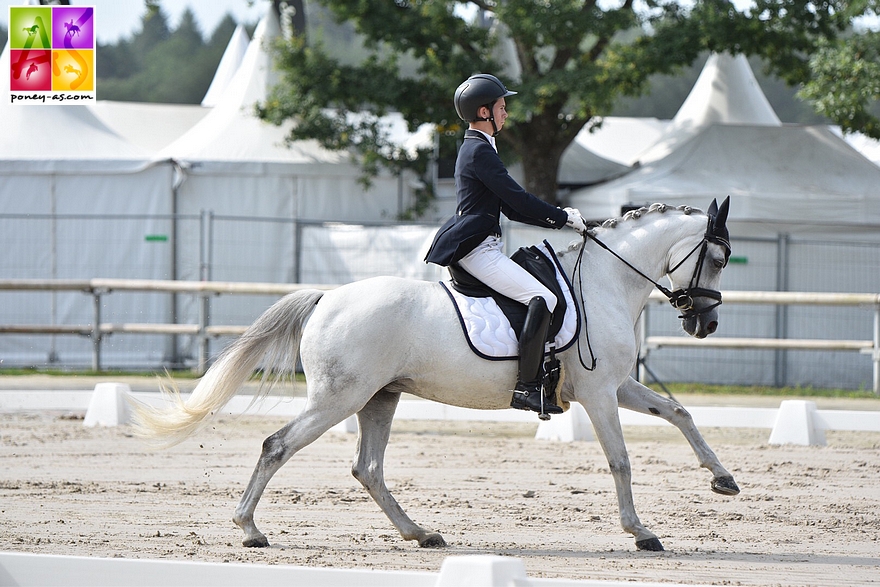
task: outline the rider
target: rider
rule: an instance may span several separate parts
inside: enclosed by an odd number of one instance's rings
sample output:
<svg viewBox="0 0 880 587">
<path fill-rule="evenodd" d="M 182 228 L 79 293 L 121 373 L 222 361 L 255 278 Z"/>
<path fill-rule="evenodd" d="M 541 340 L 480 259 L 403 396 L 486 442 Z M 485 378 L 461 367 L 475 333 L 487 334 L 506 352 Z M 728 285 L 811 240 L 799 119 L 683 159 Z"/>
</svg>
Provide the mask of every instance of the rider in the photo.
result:
<svg viewBox="0 0 880 587">
<path fill-rule="evenodd" d="M 443 266 L 456 264 L 494 290 L 527 306 L 528 310 L 519 343 L 518 381 L 513 391 L 510 407 L 554 414 L 562 413 L 562 409 L 550 398 L 541 399 L 544 353 L 551 315 L 557 304 L 556 296 L 527 271 L 504 254 L 499 221 L 501 211 L 509 219 L 540 227 L 559 229 L 567 225 L 582 234 L 587 229 L 582 216 L 575 208 L 562 209 L 547 203 L 522 188 L 510 175 L 498 155 L 495 138 L 508 117 L 505 98 L 516 94 L 493 75 L 478 74 L 470 77 L 457 88 L 454 97 L 455 108 L 460 118 L 469 123 L 455 166 L 457 205 L 455 214 L 439 229 L 425 260 Z"/>
</svg>

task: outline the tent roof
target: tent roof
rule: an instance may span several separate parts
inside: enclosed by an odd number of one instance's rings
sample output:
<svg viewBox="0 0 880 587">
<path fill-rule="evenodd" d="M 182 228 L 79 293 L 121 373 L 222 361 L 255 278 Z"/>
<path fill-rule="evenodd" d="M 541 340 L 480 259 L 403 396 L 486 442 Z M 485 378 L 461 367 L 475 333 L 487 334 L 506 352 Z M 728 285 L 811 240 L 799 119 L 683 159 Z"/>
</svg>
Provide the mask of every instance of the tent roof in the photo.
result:
<svg viewBox="0 0 880 587">
<path fill-rule="evenodd" d="M 249 165 L 262 165 L 267 163 L 294 164 L 338 163 L 347 159 L 347 154 L 332 152 L 323 148 L 315 141 L 299 141 L 289 147 L 284 144 L 289 125 L 276 126 L 258 119 L 253 112 L 254 104 L 266 99 L 269 88 L 277 82 L 278 77 L 267 49 L 268 42 L 280 35 L 280 27 L 274 11 L 270 6 L 257 28 L 239 67 L 218 99 L 216 106 L 187 132 L 159 152 L 159 157 L 192 162 L 236 162 L 238 171 L 242 171 Z"/>
<path fill-rule="evenodd" d="M 248 47 L 249 41 L 244 25 L 238 24 L 235 29 L 220 61 L 211 83 L 200 105 L 210 107 L 215 106 L 241 64 Z"/>
<path fill-rule="evenodd" d="M 869 161 L 824 126 L 796 126 L 728 125 L 714 124 L 704 129 L 662 160 L 644 166 L 619 179 L 575 192 L 570 197 L 570 205 L 577 207 L 589 218 L 597 219 L 618 216 L 622 205 L 659 202 L 704 207 L 711 199 L 732 195 L 731 219 L 752 221 L 809 222 L 880 224 L 880 198 L 876 192 L 880 181 L 880 168 Z"/>
<path fill-rule="evenodd" d="M 847 143 L 858 151 L 864 156 L 875 164 L 880 165 L 880 141 L 871 138 L 859 132 L 853 133 L 842 134 L 840 127 L 835 126 L 830 128 L 834 133 L 843 138 Z"/>
<path fill-rule="evenodd" d="M 580 186 L 591 185 L 624 175 L 631 169 L 620 163 L 605 158 L 593 152 L 575 140 L 566 149 L 561 159 L 557 177 L 558 185 L 563 186 Z"/>
<path fill-rule="evenodd" d="M 639 160 L 639 154 L 652 144 L 659 140 L 670 124 L 670 120 L 664 120 L 648 117 L 610 117 L 603 117 L 600 127 L 592 130 L 584 128 L 575 139 L 578 144 L 598 155 L 616 162 L 631 166 Z"/>
<path fill-rule="evenodd" d="M 154 154 L 181 136 L 212 110 L 198 105 L 184 104 L 169 104 L 99 100 L 88 107 L 102 123 L 134 145 Z"/>
<path fill-rule="evenodd" d="M 132 144 L 113 131 L 84 105 L 14 105 L 0 99 L 0 115 L 3 131 L 0 135 L 0 170 L 18 173 L 86 173 L 98 171 L 122 172 L 135 170 L 149 163 L 150 155 L 146 151 Z M 10 72 L 10 52 L 8 42 L 0 58 L 0 71 Z M 0 79 L 0 96 L 9 96 L 9 76 L 4 74 Z"/>
<path fill-rule="evenodd" d="M 690 93 L 659 140 L 639 154 L 637 158 L 642 164 L 661 159 L 711 124 L 735 124 L 781 126 L 780 121 L 770 105 L 757 82 L 745 56 L 741 54 L 734 57 L 726 53 L 716 54 L 710 56 Z"/>
</svg>

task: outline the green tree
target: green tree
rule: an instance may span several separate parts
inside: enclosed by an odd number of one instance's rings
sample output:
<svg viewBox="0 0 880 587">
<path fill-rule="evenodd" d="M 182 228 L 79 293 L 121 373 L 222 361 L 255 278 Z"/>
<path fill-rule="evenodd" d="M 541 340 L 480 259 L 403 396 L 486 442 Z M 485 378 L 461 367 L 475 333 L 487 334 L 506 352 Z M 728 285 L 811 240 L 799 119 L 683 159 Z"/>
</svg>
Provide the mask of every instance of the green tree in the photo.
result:
<svg viewBox="0 0 880 587">
<path fill-rule="evenodd" d="M 818 112 L 832 120 L 846 132 L 859 132 L 876 139 L 880 139 L 880 118 L 877 113 L 880 100 L 880 32 L 867 32 L 836 41 L 831 40 L 821 43 L 819 49 L 810 59 L 810 65 L 813 75 L 798 94 L 812 103 Z"/>
<path fill-rule="evenodd" d="M 146 2 L 147 9 L 142 19 L 142 28 L 129 39 L 123 39 L 112 45 L 99 45 L 98 84 L 101 98 L 112 100 L 199 104 L 209 86 L 224 51 L 236 27 L 235 19 L 227 13 L 217 26 L 206 43 L 191 9 L 185 10 L 177 27 L 173 30 L 168 27 L 168 19 L 158 2 Z"/>
<path fill-rule="evenodd" d="M 623 97 L 635 97 L 645 93 L 652 75 L 676 73 L 691 65 L 703 51 L 726 51 L 760 56 L 768 65 L 768 70 L 793 85 L 810 79 L 808 57 L 823 39 L 835 39 L 858 13 L 847 0 L 756 0 L 750 8 L 741 11 L 729 0 L 696 0 L 692 2 L 623 1 L 610 8 L 593 0 L 480 0 L 443 2 L 426 0 L 316 0 L 331 11 L 339 22 L 350 21 L 363 41 L 367 53 L 358 64 L 346 64 L 330 56 L 324 46 L 301 37 L 290 38 L 277 46 L 277 62 L 285 77 L 258 112 L 265 119 L 278 123 L 291 118 L 297 121 L 289 139 L 317 138 L 329 148 L 354 149 L 362 155 L 368 173 L 383 164 L 424 169 L 425 152 L 416 160 L 389 143 L 370 117 L 344 117 L 346 112 L 371 113 L 377 117 L 391 110 L 400 111 L 413 130 L 425 121 L 435 124 L 447 145 L 461 136 L 462 127 L 453 110 L 451 97 L 459 82 L 475 72 L 494 72 L 520 93 L 509 101 L 511 120 L 499 137 L 522 160 L 526 189 L 550 201 L 556 201 L 558 163 L 564 150 L 582 129 L 596 124 Z M 410 72 L 401 66 L 408 60 L 416 64 Z"/>
</svg>

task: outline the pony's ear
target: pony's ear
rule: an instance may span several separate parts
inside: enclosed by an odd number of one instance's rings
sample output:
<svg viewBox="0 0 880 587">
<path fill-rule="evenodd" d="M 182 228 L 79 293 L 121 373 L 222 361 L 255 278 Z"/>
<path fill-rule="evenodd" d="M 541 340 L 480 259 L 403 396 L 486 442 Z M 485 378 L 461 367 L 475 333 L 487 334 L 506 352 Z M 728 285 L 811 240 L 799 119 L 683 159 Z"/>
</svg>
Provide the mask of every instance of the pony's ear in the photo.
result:
<svg viewBox="0 0 880 587">
<path fill-rule="evenodd" d="M 726 255 L 726 259 L 730 257 L 731 249 L 729 233 L 726 225 L 729 209 L 729 203 L 730 197 L 728 196 L 719 208 L 714 198 L 707 214 L 709 217 L 709 225 L 707 230 L 706 237 L 710 241 L 724 246 Z"/>
<path fill-rule="evenodd" d="M 716 214 L 715 225 L 720 228 L 726 228 L 726 221 L 728 217 L 730 200 L 730 196 L 727 196 L 721 205 Z"/>
<path fill-rule="evenodd" d="M 707 214 L 708 216 L 713 217 L 717 216 L 718 210 L 717 200 L 713 198 L 713 200 L 710 205 L 708 209 Z"/>
</svg>

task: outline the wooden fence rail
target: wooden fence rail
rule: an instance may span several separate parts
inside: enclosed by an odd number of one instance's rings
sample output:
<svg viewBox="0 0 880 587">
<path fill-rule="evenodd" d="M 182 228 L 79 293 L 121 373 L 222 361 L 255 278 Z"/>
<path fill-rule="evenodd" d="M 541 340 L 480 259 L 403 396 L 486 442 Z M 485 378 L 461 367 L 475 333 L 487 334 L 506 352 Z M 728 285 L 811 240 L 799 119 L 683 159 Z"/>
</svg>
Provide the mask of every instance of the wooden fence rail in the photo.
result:
<svg viewBox="0 0 880 587">
<path fill-rule="evenodd" d="M 199 337 L 199 357 L 197 371 L 202 374 L 208 366 L 208 340 L 213 337 L 228 335 L 234 336 L 242 334 L 248 326 L 234 325 L 209 325 L 208 298 L 220 295 L 282 295 L 304 289 L 332 290 L 335 285 L 289 284 L 245 282 L 149 280 L 96 278 L 85 280 L 0 280 L 0 291 L 80 291 L 93 297 L 93 319 L 90 325 L 38 325 L 0 324 L 0 334 L 40 334 L 79 335 L 89 337 L 92 342 L 92 370 L 101 371 L 101 350 L 102 340 L 107 334 L 122 333 L 173 335 L 193 335 Z M 143 323 L 110 323 L 101 321 L 101 297 L 115 291 L 193 294 L 201 299 L 198 324 Z"/>
<path fill-rule="evenodd" d="M 697 339 L 689 337 L 659 336 L 646 335 L 643 328 L 642 351 L 643 357 L 651 350 L 669 346 L 686 347 L 791 350 L 822 350 L 857 351 L 870 357 L 873 363 L 873 392 L 880 395 L 880 294 L 868 293 L 779 292 L 737 291 L 727 291 L 723 293 L 724 304 L 802 305 L 821 306 L 858 306 L 873 309 L 873 340 L 765 338 L 754 338 L 712 337 L 704 339 Z M 659 303 L 667 301 L 666 297 L 656 291 L 651 294 L 651 301 Z"/>
<path fill-rule="evenodd" d="M 241 334 L 247 327 L 239 325 L 210 325 L 206 300 L 217 295 L 282 295 L 302 289 L 332 290 L 334 285 L 260 283 L 205 281 L 142 280 L 96 278 L 85 280 L 0 280 L 0 291 L 80 291 L 93 297 L 93 319 L 91 324 L 69 325 L 42 325 L 0 324 L 0 334 L 42 334 L 81 335 L 91 338 L 93 345 L 92 369 L 101 371 L 101 341 L 106 334 L 117 333 L 197 335 L 200 341 L 198 372 L 204 372 L 208 359 L 208 340 L 212 337 Z M 642 342 L 643 351 L 672 346 L 694 346 L 720 348 L 735 348 L 856 351 L 870 356 L 873 363 L 873 392 L 880 394 L 880 294 L 784 292 L 727 291 L 722 294 L 725 304 L 801 305 L 828 306 L 861 306 L 874 309 L 873 340 L 841 340 L 714 337 L 698 340 L 687 337 L 645 336 Z M 100 297 L 116 291 L 195 294 L 203 300 L 197 324 L 116 323 L 102 322 Z M 653 302 L 665 302 L 666 298 L 657 291 L 650 297 Z"/>
</svg>

